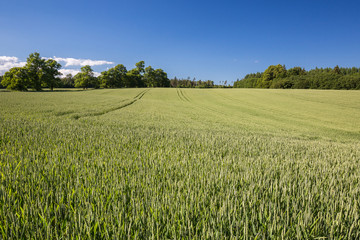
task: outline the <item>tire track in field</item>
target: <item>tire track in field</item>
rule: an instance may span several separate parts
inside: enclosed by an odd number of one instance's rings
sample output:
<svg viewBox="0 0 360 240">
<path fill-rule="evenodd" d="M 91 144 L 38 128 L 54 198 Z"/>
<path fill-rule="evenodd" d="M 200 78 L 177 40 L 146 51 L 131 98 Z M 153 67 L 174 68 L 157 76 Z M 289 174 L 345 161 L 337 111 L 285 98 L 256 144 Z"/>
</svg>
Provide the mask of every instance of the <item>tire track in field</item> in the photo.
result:
<svg viewBox="0 0 360 240">
<path fill-rule="evenodd" d="M 75 120 L 85 117 L 90 117 L 103 115 L 107 113 L 122 109 L 123 108 L 127 107 L 133 104 L 142 98 L 150 89 L 146 89 L 135 96 L 131 101 L 127 102 L 126 103 L 119 106 L 108 109 L 101 111 L 92 113 L 88 113 L 80 115 L 73 115 L 72 118 L 77 119 Z M 124 100 L 120 102 L 123 102 L 127 100 Z"/>
<path fill-rule="evenodd" d="M 179 92 L 179 88 L 176 88 L 176 91 L 178 96 L 181 101 L 185 101 L 184 100 L 180 94 Z"/>
<path fill-rule="evenodd" d="M 231 114 L 225 112 L 217 109 L 213 107 L 202 105 L 201 103 L 199 104 L 194 103 L 191 99 L 186 93 L 186 91 L 181 89 L 182 88 L 177 88 L 177 92 L 178 96 L 181 101 L 191 103 L 191 106 L 194 108 L 200 109 L 200 110 L 211 113 L 212 114 L 224 116 L 231 116 Z"/>
<path fill-rule="evenodd" d="M 200 104 L 193 104 L 191 105 L 197 108 L 211 113 L 217 115 L 229 115 L 228 113 L 221 111 L 217 109 L 213 108 L 209 106 L 205 106 Z M 178 94 L 180 98 L 184 101 L 191 103 L 192 101 L 188 95 L 185 93 L 187 92 L 180 89 Z"/>
<path fill-rule="evenodd" d="M 180 91 L 181 96 L 182 95 L 185 100 L 185 101 L 190 102 L 189 98 L 185 95 L 183 90 L 179 89 Z"/>
<path fill-rule="evenodd" d="M 179 97 L 181 101 L 186 102 L 190 102 L 190 100 L 185 96 L 183 91 L 179 88 L 177 88 L 177 92 L 178 96 Z"/>
<path fill-rule="evenodd" d="M 213 107 L 204 105 L 196 105 L 200 108 L 211 113 L 218 115 L 222 115 L 222 116 L 226 115 L 230 115 L 229 114 L 223 111 L 217 109 Z"/>
<path fill-rule="evenodd" d="M 224 117 L 227 118 L 231 118 L 235 116 L 231 113 L 223 110 L 224 106 L 211 104 L 212 105 L 207 105 L 208 102 L 200 101 L 199 103 L 195 103 L 188 95 L 186 91 L 184 90 L 179 89 L 178 91 L 178 95 L 180 99 L 184 102 L 188 101 L 195 110 L 196 108 L 203 112 L 215 115 L 216 116 Z M 223 98 L 226 100 L 231 100 L 225 98 L 219 94 L 217 93 L 214 94 L 218 96 L 218 97 Z M 211 92 L 212 95 L 215 92 Z"/>
</svg>

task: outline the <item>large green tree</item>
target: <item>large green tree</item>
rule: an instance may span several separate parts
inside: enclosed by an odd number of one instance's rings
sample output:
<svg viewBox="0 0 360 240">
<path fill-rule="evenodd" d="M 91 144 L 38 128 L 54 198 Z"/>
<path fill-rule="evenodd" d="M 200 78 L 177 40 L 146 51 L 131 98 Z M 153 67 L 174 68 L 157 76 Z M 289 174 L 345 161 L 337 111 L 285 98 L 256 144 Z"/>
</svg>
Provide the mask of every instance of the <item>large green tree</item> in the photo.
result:
<svg viewBox="0 0 360 240">
<path fill-rule="evenodd" d="M 260 82 L 259 80 L 258 87 L 264 88 L 268 88 L 271 86 L 273 79 L 277 78 L 281 78 L 286 77 L 286 74 L 287 72 L 284 66 L 280 64 L 276 65 L 270 65 L 265 71 L 262 76 L 262 78 Z"/>
<path fill-rule="evenodd" d="M 44 74 L 44 70 L 45 60 L 41 58 L 39 53 L 35 52 L 36 53 L 31 53 L 27 59 L 27 62 L 24 68 L 26 69 L 27 77 L 29 80 L 30 85 L 34 90 L 39 91 L 42 89 L 42 78 Z"/>
<path fill-rule="evenodd" d="M 170 81 L 167 76 L 166 71 L 165 73 L 162 69 L 158 69 L 154 70 L 151 66 L 147 66 L 149 67 L 145 68 L 144 79 L 144 83 L 145 83 L 147 87 L 170 87 Z"/>
<path fill-rule="evenodd" d="M 99 78 L 101 82 L 101 86 L 105 88 L 118 88 L 123 87 L 126 81 L 126 76 L 127 70 L 125 66 L 121 64 L 120 64 L 116 66 L 115 67 L 101 73 L 101 74 L 99 77 Z"/>
<path fill-rule="evenodd" d="M 155 75 L 155 82 L 154 86 L 157 87 L 168 87 L 170 86 L 170 82 L 167 76 L 167 73 L 165 72 L 161 69 L 157 69 L 154 71 Z"/>
<path fill-rule="evenodd" d="M 141 74 L 145 72 L 145 62 L 143 61 L 139 61 L 139 62 L 135 64 L 135 65 L 137 69 L 140 73 Z"/>
<path fill-rule="evenodd" d="M 75 87 L 80 88 L 86 89 L 91 87 L 96 88 L 100 87 L 99 86 L 99 83 L 97 78 L 94 75 L 92 68 L 88 65 L 81 67 L 81 72 L 77 73 L 74 77 L 75 83 Z"/>
<path fill-rule="evenodd" d="M 154 69 L 150 66 L 149 66 L 145 68 L 144 78 L 144 82 L 147 87 L 154 87 L 155 83 L 155 73 Z"/>
<path fill-rule="evenodd" d="M 139 62 L 135 64 L 136 68 L 132 69 L 126 73 L 126 79 L 125 77 L 124 87 L 144 87 L 145 85 L 143 75 L 145 71 L 145 62 L 143 61 L 139 61 Z"/>
<path fill-rule="evenodd" d="M 143 81 L 143 77 L 140 72 L 137 68 L 133 68 L 135 69 L 132 69 L 126 73 L 126 79 L 125 77 L 124 87 L 130 88 L 135 87 L 143 87 L 144 85 Z"/>
<path fill-rule="evenodd" d="M 12 68 L 4 74 L 1 84 L 6 87 L 10 90 L 25 91 L 27 91 L 29 83 L 29 81 L 26 75 L 27 75 L 26 70 L 22 67 L 16 67 Z"/>
<path fill-rule="evenodd" d="M 42 89 L 42 87 L 49 87 L 51 90 L 58 85 L 60 81 L 59 77 L 61 74 L 58 70 L 62 67 L 58 62 L 52 59 L 44 60 L 46 59 L 41 58 L 39 53 L 35 52 L 35 53 L 30 54 L 27 60 L 25 67 L 30 84 L 33 89 L 38 91 Z"/>
<path fill-rule="evenodd" d="M 55 86 L 56 88 L 60 83 L 60 78 L 58 77 L 62 74 L 58 71 L 61 67 L 61 65 L 56 61 L 52 59 L 49 59 L 44 62 L 44 66 L 42 72 L 41 81 L 44 87 L 49 87 L 52 92 Z"/>
<path fill-rule="evenodd" d="M 42 90 L 42 87 L 48 87 L 52 90 L 57 86 L 60 80 L 59 77 L 61 74 L 58 70 L 62 67 L 59 63 L 52 59 L 48 59 L 48 60 L 41 58 L 39 53 L 35 52 L 30 54 L 24 67 L 18 67 L 10 69 L 6 74 L 6 79 L 3 85 L 8 87 L 9 89 L 25 91 L 29 87 L 37 91 Z"/>
</svg>

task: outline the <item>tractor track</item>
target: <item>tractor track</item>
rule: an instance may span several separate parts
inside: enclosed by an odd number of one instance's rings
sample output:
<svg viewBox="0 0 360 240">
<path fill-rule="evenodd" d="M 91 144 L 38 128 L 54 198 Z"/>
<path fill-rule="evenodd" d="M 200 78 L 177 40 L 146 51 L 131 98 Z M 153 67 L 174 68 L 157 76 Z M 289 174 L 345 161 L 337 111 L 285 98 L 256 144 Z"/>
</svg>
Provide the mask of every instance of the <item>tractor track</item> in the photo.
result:
<svg viewBox="0 0 360 240">
<path fill-rule="evenodd" d="M 86 113 L 81 115 L 77 114 L 73 115 L 72 118 L 76 119 L 76 120 L 81 118 L 86 117 L 100 116 L 108 113 L 111 112 L 127 107 L 133 104 L 142 98 L 150 89 L 146 89 L 138 94 L 132 99 L 130 101 L 118 106 L 112 108 L 97 112 L 91 113 Z M 127 100 L 123 100 L 122 102 L 126 101 Z"/>
</svg>

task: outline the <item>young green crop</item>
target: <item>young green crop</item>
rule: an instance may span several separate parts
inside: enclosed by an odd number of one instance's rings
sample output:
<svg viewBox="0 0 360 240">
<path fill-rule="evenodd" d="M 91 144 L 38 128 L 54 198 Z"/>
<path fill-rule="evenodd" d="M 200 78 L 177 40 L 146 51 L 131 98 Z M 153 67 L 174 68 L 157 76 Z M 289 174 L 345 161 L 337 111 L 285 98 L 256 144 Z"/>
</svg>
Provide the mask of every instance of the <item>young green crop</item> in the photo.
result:
<svg viewBox="0 0 360 240">
<path fill-rule="evenodd" d="M 348 91 L 272 90 L 250 89 L 120 89 L 108 90 L 50 92 L 0 92 L 0 237 L 6 239 L 56 239 L 71 238 L 94 239 L 265 239 L 272 238 L 281 239 L 358 239 L 360 235 L 360 190 L 359 186 L 360 136 L 360 91 Z"/>
</svg>

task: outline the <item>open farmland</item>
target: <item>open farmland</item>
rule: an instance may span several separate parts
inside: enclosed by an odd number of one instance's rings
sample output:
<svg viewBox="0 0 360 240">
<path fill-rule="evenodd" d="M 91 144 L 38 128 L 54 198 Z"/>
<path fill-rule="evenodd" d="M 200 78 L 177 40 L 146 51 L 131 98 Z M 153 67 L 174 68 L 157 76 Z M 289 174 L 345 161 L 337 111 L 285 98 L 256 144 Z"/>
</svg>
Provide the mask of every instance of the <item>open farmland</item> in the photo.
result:
<svg viewBox="0 0 360 240">
<path fill-rule="evenodd" d="M 360 239 L 360 91 L 229 89 L 116 89 L 108 90 L 41 92 L 0 92 L 0 239 L 56 239 L 73 238 L 106 239 L 265 239 L 269 238 L 304 239 L 328 238 L 339 239 Z"/>
</svg>

